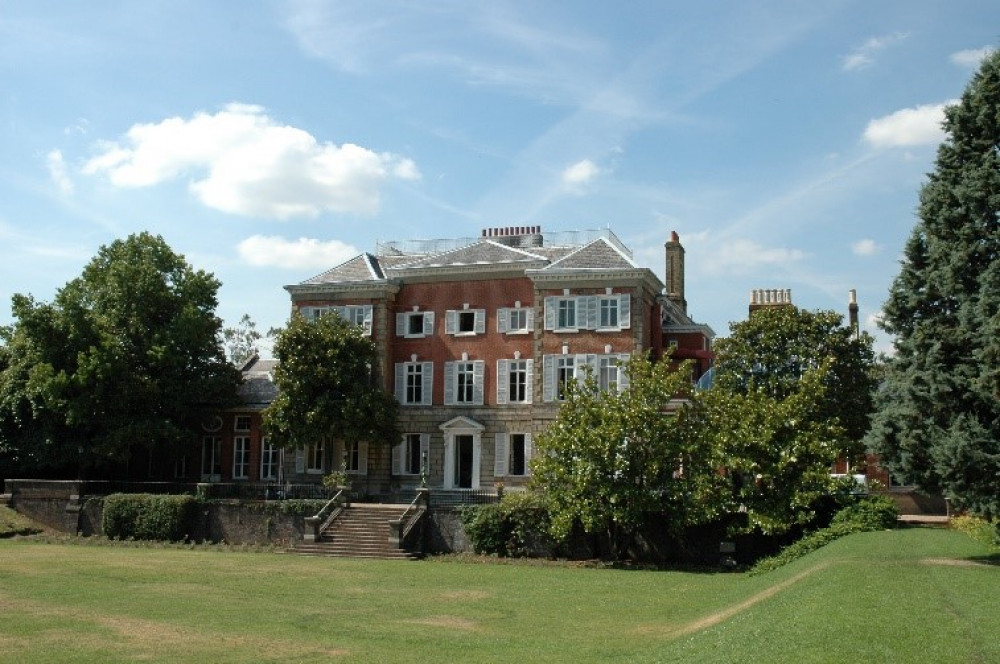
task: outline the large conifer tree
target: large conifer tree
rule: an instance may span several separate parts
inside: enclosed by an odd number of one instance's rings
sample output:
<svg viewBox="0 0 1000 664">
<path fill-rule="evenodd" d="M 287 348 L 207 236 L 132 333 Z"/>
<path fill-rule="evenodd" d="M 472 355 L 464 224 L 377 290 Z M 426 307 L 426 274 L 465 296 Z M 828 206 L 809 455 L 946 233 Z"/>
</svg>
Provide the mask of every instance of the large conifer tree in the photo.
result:
<svg viewBox="0 0 1000 664">
<path fill-rule="evenodd" d="M 896 336 L 896 354 L 890 361 L 867 442 L 897 476 L 929 490 L 941 490 L 959 506 L 987 516 L 1000 516 L 1000 50 L 986 57 L 958 103 L 945 109 L 946 138 L 937 151 L 936 168 L 920 192 L 919 220 L 907 243 L 901 269 L 891 288 L 882 327 Z"/>
</svg>

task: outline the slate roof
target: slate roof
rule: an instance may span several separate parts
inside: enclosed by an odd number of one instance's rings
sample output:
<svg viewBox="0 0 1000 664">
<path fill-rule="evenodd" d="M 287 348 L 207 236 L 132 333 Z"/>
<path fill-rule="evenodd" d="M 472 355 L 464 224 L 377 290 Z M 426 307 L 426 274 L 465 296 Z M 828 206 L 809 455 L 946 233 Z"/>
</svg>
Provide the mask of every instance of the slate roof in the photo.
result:
<svg viewBox="0 0 1000 664">
<path fill-rule="evenodd" d="M 384 282 L 398 274 L 416 271 L 475 266 L 519 266 L 540 271 L 573 270 L 632 270 L 638 267 L 624 250 L 603 236 L 583 245 L 514 247 L 487 237 L 471 239 L 468 244 L 454 249 L 432 253 L 406 253 L 379 255 L 364 253 L 302 283 L 306 285 Z"/>
<path fill-rule="evenodd" d="M 384 273 L 376 257 L 368 253 L 364 253 L 304 282 L 306 284 L 336 283 L 369 281 L 386 279 Z"/>
<path fill-rule="evenodd" d="M 634 269 L 638 266 L 629 258 L 602 237 L 592 242 L 575 250 L 546 267 L 545 270 L 577 270 L 581 269 L 592 270 Z"/>
<path fill-rule="evenodd" d="M 238 395 L 241 402 L 244 406 L 253 406 L 262 407 L 271 403 L 278 394 L 277 387 L 271 378 L 271 374 L 278 363 L 277 360 L 270 359 L 264 360 L 254 357 L 241 368 L 243 382 L 238 388 Z"/>
<path fill-rule="evenodd" d="M 395 267 L 405 270 L 451 266 L 484 265 L 492 265 L 546 261 L 544 257 L 525 249 L 510 247 L 491 240 L 482 240 L 458 249 L 420 258 Z"/>
</svg>

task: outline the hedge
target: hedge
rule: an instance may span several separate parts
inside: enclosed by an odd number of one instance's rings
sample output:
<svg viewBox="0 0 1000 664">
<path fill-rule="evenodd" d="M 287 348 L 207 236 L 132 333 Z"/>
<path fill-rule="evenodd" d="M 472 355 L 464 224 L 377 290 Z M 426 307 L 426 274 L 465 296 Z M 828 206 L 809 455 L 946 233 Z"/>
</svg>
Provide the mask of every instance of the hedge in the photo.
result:
<svg viewBox="0 0 1000 664">
<path fill-rule="evenodd" d="M 198 502 L 194 497 L 187 495 L 119 494 L 113 494 L 105 498 L 102 520 L 102 524 L 105 535 L 112 539 L 124 539 L 178 541 L 186 539 L 194 524 Z"/>
</svg>

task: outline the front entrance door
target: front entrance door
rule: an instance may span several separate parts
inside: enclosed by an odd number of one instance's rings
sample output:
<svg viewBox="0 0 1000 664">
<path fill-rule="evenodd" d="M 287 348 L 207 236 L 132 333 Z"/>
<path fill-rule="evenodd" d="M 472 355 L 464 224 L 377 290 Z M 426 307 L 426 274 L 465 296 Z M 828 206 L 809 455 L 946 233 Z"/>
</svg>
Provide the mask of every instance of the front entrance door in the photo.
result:
<svg viewBox="0 0 1000 664">
<path fill-rule="evenodd" d="M 454 486 L 458 488 L 472 488 L 473 484 L 473 461 L 474 441 L 472 435 L 457 435 L 455 438 L 455 469 Z"/>
</svg>

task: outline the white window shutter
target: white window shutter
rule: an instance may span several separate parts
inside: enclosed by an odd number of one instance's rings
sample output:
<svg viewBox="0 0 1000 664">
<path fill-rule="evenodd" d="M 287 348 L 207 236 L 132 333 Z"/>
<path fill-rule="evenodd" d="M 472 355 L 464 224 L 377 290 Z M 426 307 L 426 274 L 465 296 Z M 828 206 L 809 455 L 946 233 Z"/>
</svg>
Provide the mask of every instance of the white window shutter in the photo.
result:
<svg viewBox="0 0 1000 664">
<path fill-rule="evenodd" d="M 395 379 L 394 392 L 396 400 L 401 404 L 405 403 L 406 391 L 405 387 L 406 381 L 406 363 L 395 363 Z"/>
<path fill-rule="evenodd" d="M 530 433 L 526 433 L 524 437 L 524 443 L 525 447 L 524 451 L 525 467 L 525 475 L 531 475 L 530 461 L 533 453 L 532 438 Z"/>
<path fill-rule="evenodd" d="M 425 336 L 432 336 L 434 332 L 434 312 L 430 311 L 424 313 L 423 324 L 424 322 L 423 331 Z"/>
<path fill-rule="evenodd" d="M 629 378 L 624 366 L 629 362 L 631 355 L 627 354 L 618 354 L 618 361 L 619 365 L 618 376 L 619 381 L 618 386 L 619 393 L 624 392 L 629 386 Z"/>
<path fill-rule="evenodd" d="M 405 452 L 406 442 L 406 436 L 404 435 L 403 439 L 392 447 L 392 474 L 397 476 L 403 474 L 403 457 Z"/>
<path fill-rule="evenodd" d="M 301 448 L 295 450 L 295 473 L 301 474 L 305 472 L 305 451 Z"/>
<path fill-rule="evenodd" d="M 599 300 L 597 296 L 586 296 L 578 298 L 578 327 L 592 330 L 598 328 L 599 324 Z"/>
<path fill-rule="evenodd" d="M 505 477 L 508 473 L 507 469 L 508 465 L 507 462 L 508 434 L 504 433 L 497 433 L 495 437 L 495 452 L 494 477 L 499 478 Z"/>
<path fill-rule="evenodd" d="M 454 310 L 446 310 L 445 329 L 445 334 L 455 335 L 458 331 L 458 312 Z"/>
<path fill-rule="evenodd" d="M 445 405 L 455 405 L 455 389 L 456 371 L 455 362 L 445 362 L 444 371 L 444 401 Z"/>
<path fill-rule="evenodd" d="M 578 385 L 582 387 L 584 383 L 587 373 L 586 367 L 589 366 L 593 367 L 593 361 L 596 361 L 594 355 L 579 354 L 574 357 L 574 376 Z M 590 375 L 594 375 L 592 371 Z"/>
<path fill-rule="evenodd" d="M 433 405 L 433 362 L 424 362 L 422 365 L 422 398 L 421 405 Z"/>
<path fill-rule="evenodd" d="M 555 400 L 556 392 L 556 355 L 545 355 L 543 358 L 543 402 L 551 402 Z"/>
<path fill-rule="evenodd" d="M 501 308 L 497 310 L 497 329 L 498 333 L 506 333 L 509 329 L 509 314 L 510 310 L 507 308 Z"/>
<path fill-rule="evenodd" d="M 396 336 L 405 336 L 407 332 L 408 315 L 405 313 L 396 313 Z"/>
<path fill-rule="evenodd" d="M 476 405 L 484 405 L 485 381 L 485 360 L 478 360 L 473 363 L 473 403 Z"/>
<path fill-rule="evenodd" d="M 534 329 L 534 307 L 528 307 L 525 311 L 526 328 L 530 331 Z"/>
<path fill-rule="evenodd" d="M 532 403 L 533 399 L 533 378 L 534 378 L 533 361 L 531 358 L 526 361 L 526 380 L 525 391 L 526 403 Z"/>
<path fill-rule="evenodd" d="M 486 309 L 479 309 L 475 311 L 474 318 L 474 330 L 476 334 L 484 334 L 486 330 Z"/>
<path fill-rule="evenodd" d="M 630 302 L 630 296 L 628 293 L 620 295 L 619 306 L 619 325 L 621 329 L 630 329 L 631 325 Z"/>
<path fill-rule="evenodd" d="M 509 360 L 500 358 L 497 362 L 497 399 L 496 401 L 497 405 L 506 405 L 509 401 Z"/>
<path fill-rule="evenodd" d="M 557 320 L 558 298 L 551 296 L 547 296 L 544 300 L 544 330 L 556 330 Z"/>
</svg>

